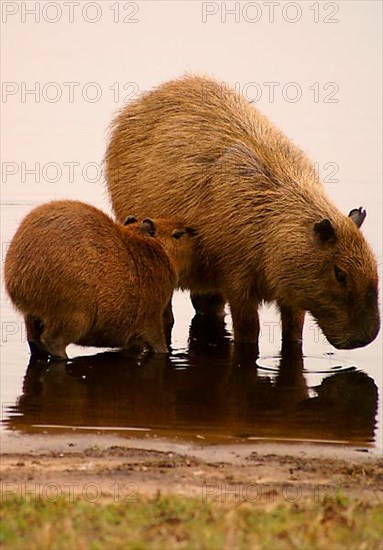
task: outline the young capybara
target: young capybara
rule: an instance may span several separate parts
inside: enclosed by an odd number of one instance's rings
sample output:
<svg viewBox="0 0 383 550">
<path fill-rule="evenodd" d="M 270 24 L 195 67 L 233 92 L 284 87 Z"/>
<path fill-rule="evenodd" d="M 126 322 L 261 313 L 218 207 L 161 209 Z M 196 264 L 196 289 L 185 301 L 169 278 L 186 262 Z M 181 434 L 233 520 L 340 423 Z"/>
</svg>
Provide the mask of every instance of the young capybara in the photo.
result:
<svg viewBox="0 0 383 550">
<path fill-rule="evenodd" d="M 118 224 L 98 209 L 78 201 L 54 201 L 38 207 L 28 214 L 19 227 L 10 245 L 5 262 L 5 283 L 7 292 L 17 309 L 24 315 L 28 341 L 33 355 L 66 357 L 66 346 L 71 343 L 101 347 L 126 347 L 133 342 L 146 343 L 154 352 L 167 353 L 167 348 L 164 335 L 163 316 L 177 282 L 177 274 L 187 270 L 192 260 L 193 246 L 192 230 L 173 220 L 145 220 L 140 224 L 132 217 L 127 218 L 126 225 Z"/>
<path fill-rule="evenodd" d="M 283 343 L 301 340 L 305 310 L 311 312 L 331 344 L 339 349 L 366 346 L 379 332 L 377 265 L 373 253 L 359 230 L 366 213 L 361 208 L 352 210 L 348 216 L 343 215 L 327 197 L 316 171 L 307 156 L 252 105 L 224 84 L 202 77 L 188 76 L 164 84 L 124 107 L 114 122 L 106 155 L 107 182 L 113 208 L 120 222 L 131 209 L 139 216 L 177 216 L 196 227 L 200 239 L 198 259 L 183 286 L 191 290 L 193 303 L 200 313 L 213 310 L 222 315 L 225 301 L 229 303 L 233 321 L 235 341 L 258 344 L 259 328 L 258 307 L 263 302 L 276 302 L 281 312 Z"/>
</svg>

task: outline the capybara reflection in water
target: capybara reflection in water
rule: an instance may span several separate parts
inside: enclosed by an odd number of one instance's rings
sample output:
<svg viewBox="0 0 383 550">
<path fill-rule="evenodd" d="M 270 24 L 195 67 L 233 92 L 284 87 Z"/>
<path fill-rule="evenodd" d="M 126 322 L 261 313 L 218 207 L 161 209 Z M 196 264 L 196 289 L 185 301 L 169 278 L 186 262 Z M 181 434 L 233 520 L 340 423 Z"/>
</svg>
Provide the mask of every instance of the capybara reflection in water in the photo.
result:
<svg viewBox="0 0 383 550">
<path fill-rule="evenodd" d="M 5 260 L 5 282 L 7 291 L 16 308 L 24 315 L 28 339 L 32 353 L 66 358 L 66 346 L 71 343 L 101 347 L 128 347 L 133 341 L 148 345 L 154 352 L 167 353 L 167 348 L 164 336 L 163 315 L 177 283 L 177 277 L 187 271 L 192 260 L 194 245 L 194 231 L 175 220 L 144 220 L 141 224 L 129 217 L 124 225 L 116 223 L 104 213 L 92 206 L 76 201 L 56 201 L 39 206 L 25 217 L 12 240 Z"/>
<path fill-rule="evenodd" d="M 366 213 L 360 208 L 352 210 L 348 216 L 342 214 L 326 195 L 315 168 L 305 154 L 252 105 L 224 84 L 202 77 L 189 76 L 163 84 L 124 107 L 113 123 L 110 142 L 106 153 L 107 183 L 114 212 L 121 222 L 130 210 L 138 216 L 175 216 L 196 227 L 199 235 L 199 254 L 188 279 L 183 279 L 183 287 L 191 290 L 193 303 L 199 313 L 223 315 L 225 302 L 229 302 L 236 341 L 257 344 L 259 335 L 258 308 L 262 302 L 276 302 L 281 312 L 283 343 L 301 341 L 305 310 L 311 312 L 331 344 L 339 349 L 365 346 L 375 338 L 379 331 L 377 264 L 374 255 L 359 229 Z"/>
</svg>

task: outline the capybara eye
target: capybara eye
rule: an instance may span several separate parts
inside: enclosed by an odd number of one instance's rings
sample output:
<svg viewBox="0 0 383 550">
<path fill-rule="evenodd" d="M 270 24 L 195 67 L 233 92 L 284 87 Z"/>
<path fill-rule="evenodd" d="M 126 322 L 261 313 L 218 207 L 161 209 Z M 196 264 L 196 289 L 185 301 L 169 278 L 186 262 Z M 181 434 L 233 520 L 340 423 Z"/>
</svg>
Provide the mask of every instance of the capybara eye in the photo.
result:
<svg viewBox="0 0 383 550">
<path fill-rule="evenodd" d="M 345 284 L 347 281 L 347 276 L 345 272 L 337 267 L 336 265 L 334 268 L 334 270 L 335 276 L 338 282 L 342 284 Z"/>
<path fill-rule="evenodd" d="M 124 225 L 127 225 L 137 222 L 137 218 L 133 217 L 135 216 L 129 215 L 124 222 Z"/>
<path fill-rule="evenodd" d="M 185 231 L 175 231 L 172 233 L 172 237 L 176 239 L 180 239 L 185 233 Z"/>
</svg>

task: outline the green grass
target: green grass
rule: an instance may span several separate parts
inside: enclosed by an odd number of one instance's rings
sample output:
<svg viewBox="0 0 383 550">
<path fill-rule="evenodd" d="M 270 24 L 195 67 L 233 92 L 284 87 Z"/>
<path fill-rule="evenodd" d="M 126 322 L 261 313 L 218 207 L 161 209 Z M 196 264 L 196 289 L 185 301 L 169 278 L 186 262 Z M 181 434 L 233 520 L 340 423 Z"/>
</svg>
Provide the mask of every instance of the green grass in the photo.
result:
<svg viewBox="0 0 383 550">
<path fill-rule="evenodd" d="M 53 549 L 66 550 L 85 549 L 98 550 L 131 549 L 236 549 L 322 549 L 377 550 L 382 548 L 382 507 L 340 498 L 333 502 L 302 501 L 297 504 L 281 504 L 267 510 L 259 505 L 244 503 L 240 505 L 211 502 L 202 503 L 201 499 L 180 497 L 159 497 L 152 499 L 139 498 L 138 502 L 122 503 L 101 502 L 94 504 L 81 500 L 70 501 L 63 498 L 53 502 L 12 497 L 1 503 L 0 546 L 4 549 L 23 549 L 34 550 Z"/>
</svg>

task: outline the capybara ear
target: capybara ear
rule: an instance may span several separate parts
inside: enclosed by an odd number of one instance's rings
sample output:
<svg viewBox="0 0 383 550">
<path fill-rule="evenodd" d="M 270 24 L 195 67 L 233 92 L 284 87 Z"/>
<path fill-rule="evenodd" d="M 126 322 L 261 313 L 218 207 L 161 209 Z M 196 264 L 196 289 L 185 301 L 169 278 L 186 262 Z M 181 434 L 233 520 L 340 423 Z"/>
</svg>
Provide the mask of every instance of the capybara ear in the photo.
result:
<svg viewBox="0 0 383 550">
<path fill-rule="evenodd" d="M 130 215 L 125 219 L 124 224 L 125 225 L 127 225 L 137 222 L 137 218 L 133 217 L 135 216 Z"/>
<path fill-rule="evenodd" d="M 366 217 L 366 210 L 361 207 L 358 208 L 360 209 L 352 209 L 349 214 L 349 217 L 354 221 L 358 228 L 360 228 L 364 221 Z"/>
<path fill-rule="evenodd" d="M 139 232 L 144 235 L 154 237 L 156 232 L 156 226 L 152 220 L 150 219 L 144 219 L 141 224 L 139 228 Z"/>
<path fill-rule="evenodd" d="M 336 241 L 336 234 L 334 228 L 329 219 L 324 219 L 319 222 L 314 224 L 314 232 L 319 238 L 322 243 L 330 243 Z"/>
</svg>

